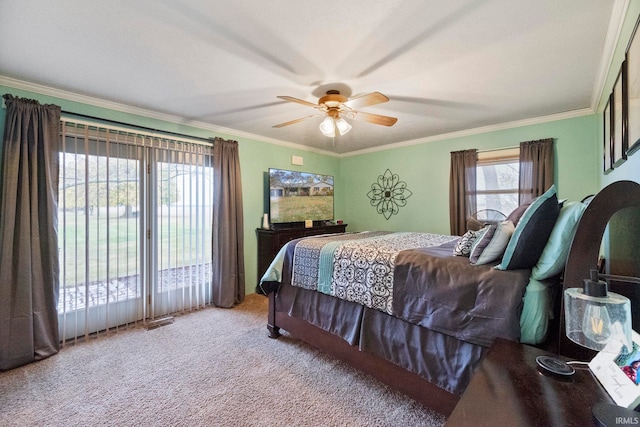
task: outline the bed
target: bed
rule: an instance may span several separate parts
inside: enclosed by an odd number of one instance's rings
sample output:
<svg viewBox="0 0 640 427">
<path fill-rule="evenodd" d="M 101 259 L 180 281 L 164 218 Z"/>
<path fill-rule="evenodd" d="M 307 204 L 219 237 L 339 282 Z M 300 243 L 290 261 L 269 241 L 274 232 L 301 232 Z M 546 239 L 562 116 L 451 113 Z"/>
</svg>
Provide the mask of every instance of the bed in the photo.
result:
<svg viewBox="0 0 640 427">
<path fill-rule="evenodd" d="M 261 280 L 260 288 L 269 298 L 268 329 L 272 338 L 277 338 L 282 330 L 341 359 L 444 415 L 450 414 L 482 358 L 497 337 L 533 344 L 543 344 L 550 335 L 556 337 L 559 309 L 560 279 L 573 235 L 587 204 L 580 202 L 559 203 L 553 186 L 540 197 L 516 210 L 503 222 L 485 227 L 473 240 L 470 231 L 461 237 L 421 233 L 383 232 L 379 231 L 316 236 L 293 240 L 283 247 Z"/>
</svg>

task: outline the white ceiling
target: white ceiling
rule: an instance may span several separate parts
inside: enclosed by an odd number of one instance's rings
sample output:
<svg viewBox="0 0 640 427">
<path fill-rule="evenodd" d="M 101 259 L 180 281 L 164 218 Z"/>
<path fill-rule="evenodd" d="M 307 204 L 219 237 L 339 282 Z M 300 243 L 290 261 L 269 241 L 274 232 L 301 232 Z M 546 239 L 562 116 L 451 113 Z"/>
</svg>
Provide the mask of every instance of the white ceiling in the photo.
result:
<svg viewBox="0 0 640 427">
<path fill-rule="evenodd" d="M 240 1 L 202 0 L 114 0 L 98 2 L 81 0 L 1 0 L 0 5 L 0 75 L 2 76 L 177 117 L 182 123 L 204 123 L 215 129 L 232 130 L 240 135 L 299 144 L 336 153 L 345 153 L 451 133 L 595 107 L 615 36 L 616 0 L 349 0 L 244 0 Z M 398 121 L 392 128 L 353 120 L 353 131 L 334 140 L 319 133 L 320 117 L 282 128 L 271 126 L 317 113 L 313 108 L 277 99 L 276 95 L 288 95 L 314 103 L 329 89 L 339 89 L 348 97 L 379 91 L 391 98 L 389 103 L 368 107 L 362 111 L 397 117 Z"/>
</svg>

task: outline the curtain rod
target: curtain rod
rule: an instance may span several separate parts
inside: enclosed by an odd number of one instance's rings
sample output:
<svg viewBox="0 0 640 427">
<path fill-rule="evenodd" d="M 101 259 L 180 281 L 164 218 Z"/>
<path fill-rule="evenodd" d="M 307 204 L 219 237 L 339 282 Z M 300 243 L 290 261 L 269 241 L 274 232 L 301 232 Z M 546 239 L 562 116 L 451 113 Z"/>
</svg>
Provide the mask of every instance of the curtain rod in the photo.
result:
<svg viewBox="0 0 640 427">
<path fill-rule="evenodd" d="M 195 140 L 204 141 L 209 143 L 213 143 L 213 138 L 198 137 L 180 133 L 156 129 L 152 128 L 128 123 L 84 114 L 78 113 L 62 110 L 61 113 L 66 115 L 70 115 L 87 119 L 99 121 L 121 126 L 126 126 L 142 130 L 180 137 L 187 138 Z"/>
<path fill-rule="evenodd" d="M 484 152 L 500 151 L 505 150 L 517 149 L 521 147 L 518 145 L 516 146 L 512 146 L 499 148 L 489 149 L 478 150 L 479 153 Z"/>
</svg>

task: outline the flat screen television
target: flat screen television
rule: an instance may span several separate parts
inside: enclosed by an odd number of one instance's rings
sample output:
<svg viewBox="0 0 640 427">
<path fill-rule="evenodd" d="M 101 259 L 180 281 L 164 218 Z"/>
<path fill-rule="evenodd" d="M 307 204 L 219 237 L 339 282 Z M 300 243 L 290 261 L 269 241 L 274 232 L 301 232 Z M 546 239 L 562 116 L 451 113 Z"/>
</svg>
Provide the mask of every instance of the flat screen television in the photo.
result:
<svg viewBox="0 0 640 427">
<path fill-rule="evenodd" d="M 334 177 L 328 175 L 269 168 L 269 210 L 271 223 L 282 223 L 301 222 L 306 220 L 321 221 L 334 220 Z"/>
</svg>

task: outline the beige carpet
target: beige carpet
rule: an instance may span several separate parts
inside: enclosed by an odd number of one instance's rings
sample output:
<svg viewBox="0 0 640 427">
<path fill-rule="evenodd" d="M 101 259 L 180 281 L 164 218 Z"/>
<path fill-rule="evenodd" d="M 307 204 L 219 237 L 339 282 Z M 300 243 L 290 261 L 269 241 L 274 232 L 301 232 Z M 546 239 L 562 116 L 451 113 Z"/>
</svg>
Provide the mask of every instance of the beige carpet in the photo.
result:
<svg viewBox="0 0 640 427">
<path fill-rule="evenodd" d="M 247 426 L 438 426 L 444 423 L 443 418 L 342 363 L 286 335 L 277 340 L 267 338 L 266 321 L 267 300 L 262 295 L 249 295 L 244 303 L 233 309 L 210 308 L 175 318 L 175 323 L 152 330 L 136 327 L 67 347 L 54 357 L 0 374 L 0 426 Z"/>
</svg>

